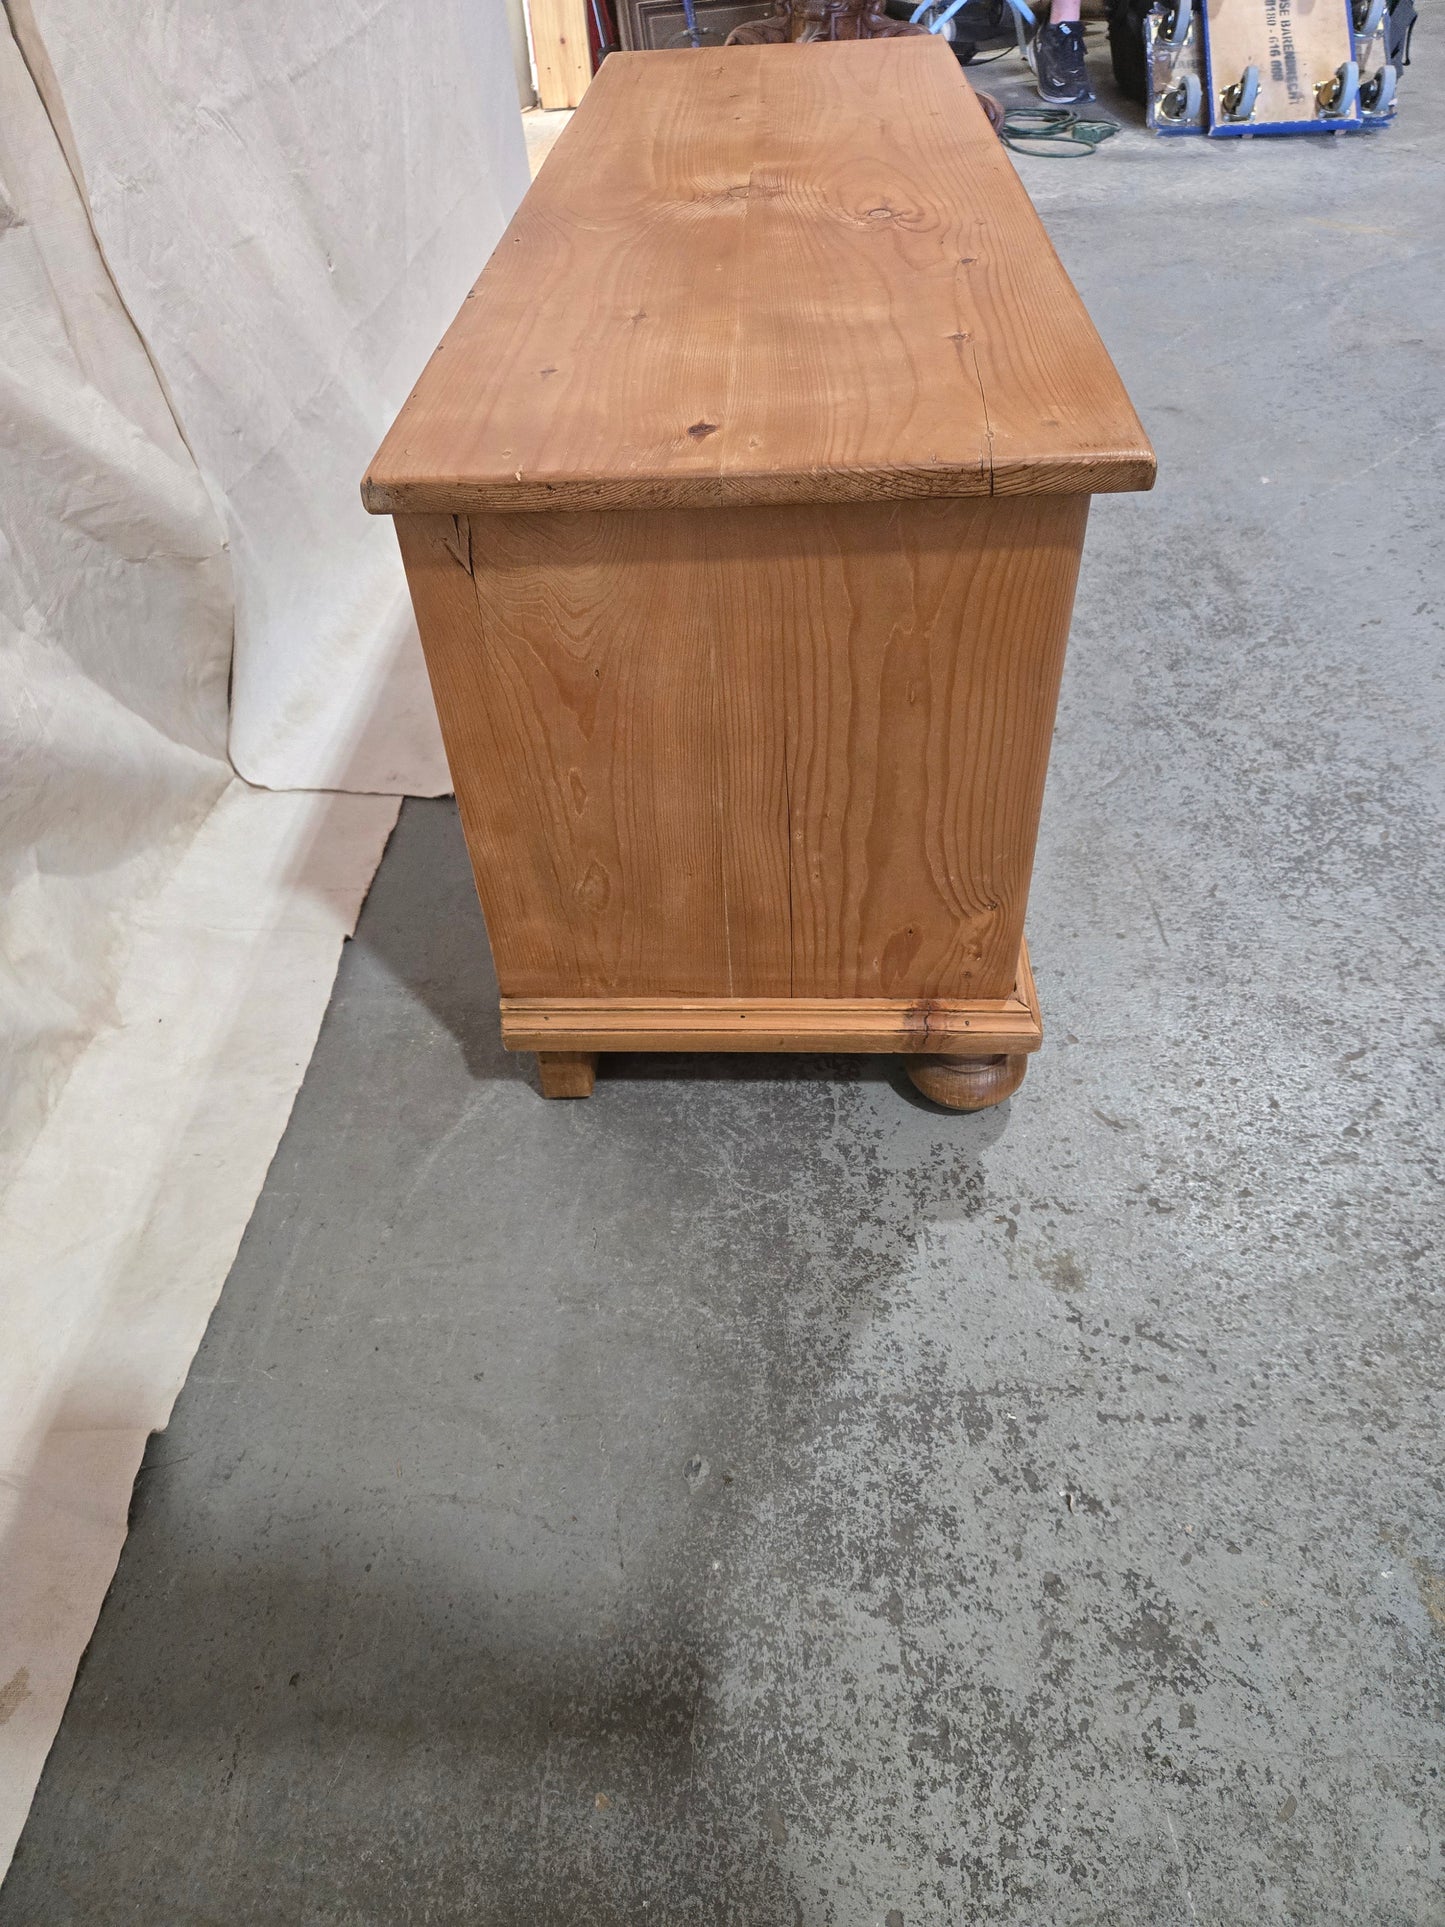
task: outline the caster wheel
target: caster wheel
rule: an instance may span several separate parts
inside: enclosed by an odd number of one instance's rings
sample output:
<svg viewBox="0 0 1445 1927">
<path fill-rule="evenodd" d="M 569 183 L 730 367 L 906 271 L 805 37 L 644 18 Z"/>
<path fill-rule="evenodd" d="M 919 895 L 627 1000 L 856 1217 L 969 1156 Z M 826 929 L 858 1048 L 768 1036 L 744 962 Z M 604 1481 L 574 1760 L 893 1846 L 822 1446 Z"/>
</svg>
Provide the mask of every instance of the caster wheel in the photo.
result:
<svg viewBox="0 0 1445 1927">
<path fill-rule="evenodd" d="M 1357 0 L 1353 10 L 1355 31 L 1359 39 L 1370 39 L 1378 31 L 1386 9 L 1386 0 Z"/>
<path fill-rule="evenodd" d="M 1223 90 L 1221 97 L 1221 105 L 1225 118 L 1244 122 L 1252 116 L 1259 91 L 1259 71 L 1257 65 L 1250 64 L 1245 70 L 1239 81 Z"/>
<path fill-rule="evenodd" d="M 1167 25 L 1164 38 L 1169 46 L 1176 50 L 1184 45 L 1188 37 L 1193 17 L 1192 0 L 1176 0 L 1175 10 L 1172 18 Z"/>
<path fill-rule="evenodd" d="M 1186 73 L 1159 99 L 1158 108 L 1159 116 L 1172 123 L 1191 123 L 1199 120 L 1202 103 L 1202 88 L 1198 75 Z"/>
<path fill-rule="evenodd" d="M 1353 111 L 1360 94 L 1359 68 L 1357 62 L 1351 61 L 1341 65 L 1331 77 L 1316 89 L 1316 100 L 1320 112 L 1330 118 L 1346 119 Z"/>
<path fill-rule="evenodd" d="M 1393 65 L 1387 65 L 1359 89 L 1362 110 L 1373 116 L 1383 117 L 1392 111 L 1397 81 L 1396 70 Z"/>
</svg>

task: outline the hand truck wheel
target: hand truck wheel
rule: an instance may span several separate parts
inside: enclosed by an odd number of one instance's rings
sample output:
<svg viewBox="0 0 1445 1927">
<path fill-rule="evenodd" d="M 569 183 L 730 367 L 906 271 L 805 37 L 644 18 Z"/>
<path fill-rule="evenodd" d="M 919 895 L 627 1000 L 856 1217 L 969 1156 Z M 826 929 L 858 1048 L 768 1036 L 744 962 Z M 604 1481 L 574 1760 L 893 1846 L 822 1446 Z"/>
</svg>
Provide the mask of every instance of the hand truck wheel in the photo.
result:
<svg viewBox="0 0 1445 1927">
<path fill-rule="evenodd" d="M 1248 120 L 1253 113 L 1259 90 L 1259 70 L 1256 64 L 1247 66 L 1239 81 L 1224 89 L 1221 96 L 1221 107 L 1226 118 L 1238 121 Z"/>
<path fill-rule="evenodd" d="M 1196 73 L 1189 72 L 1179 76 L 1173 85 L 1159 99 L 1157 110 L 1160 116 L 1171 122 L 1192 122 L 1198 120 L 1202 103 L 1202 85 Z"/>
<path fill-rule="evenodd" d="M 1345 119 L 1353 112 L 1360 93 L 1360 84 L 1358 62 L 1350 61 L 1341 65 L 1330 78 L 1316 88 L 1317 109 L 1328 118 Z"/>
<path fill-rule="evenodd" d="M 1384 116 L 1392 110 L 1397 82 L 1397 73 L 1394 65 L 1385 65 L 1369 81 L 1362 84 L 1360 90 L 1360 100 L 1363 111 L 1374 116 Z"/>
</svg>

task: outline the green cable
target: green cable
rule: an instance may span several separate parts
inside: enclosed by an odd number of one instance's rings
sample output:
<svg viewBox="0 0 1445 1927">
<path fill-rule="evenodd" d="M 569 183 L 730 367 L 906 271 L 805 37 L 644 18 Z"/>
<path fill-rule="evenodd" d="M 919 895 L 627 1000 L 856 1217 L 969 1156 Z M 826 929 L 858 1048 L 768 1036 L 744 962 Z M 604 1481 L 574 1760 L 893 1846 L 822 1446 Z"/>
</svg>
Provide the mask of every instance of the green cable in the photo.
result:
<svg viewBox="0 0 1445 1927">
<path fill-rule="evenodd" d="M 1086 157 L 1119 131 L 1119 124 L 1111 120 L 1082 118 L 1065 108 L 1012 108 L 1006 111 L 1000 132 L 1004 144 L 1012 150 L 1040 158 L 1067 158 Z"/>
</svg>

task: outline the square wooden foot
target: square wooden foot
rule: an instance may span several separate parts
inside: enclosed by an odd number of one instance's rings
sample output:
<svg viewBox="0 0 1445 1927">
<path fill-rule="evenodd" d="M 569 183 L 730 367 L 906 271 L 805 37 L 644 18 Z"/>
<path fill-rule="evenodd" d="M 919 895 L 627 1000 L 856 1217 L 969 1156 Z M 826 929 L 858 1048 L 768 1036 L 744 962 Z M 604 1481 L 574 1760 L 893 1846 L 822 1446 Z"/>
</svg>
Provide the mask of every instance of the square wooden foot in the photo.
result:
<svg viewBox="0 0 1445 1927">
<path fill-rule="evenodd" d="M 587 1098 L 593 1094 L 597 1059 L 597 1054 L 588 1052 L 538 1052 L 537 1056 L 542 1093 L 545 1098 Z"/>
</svg>

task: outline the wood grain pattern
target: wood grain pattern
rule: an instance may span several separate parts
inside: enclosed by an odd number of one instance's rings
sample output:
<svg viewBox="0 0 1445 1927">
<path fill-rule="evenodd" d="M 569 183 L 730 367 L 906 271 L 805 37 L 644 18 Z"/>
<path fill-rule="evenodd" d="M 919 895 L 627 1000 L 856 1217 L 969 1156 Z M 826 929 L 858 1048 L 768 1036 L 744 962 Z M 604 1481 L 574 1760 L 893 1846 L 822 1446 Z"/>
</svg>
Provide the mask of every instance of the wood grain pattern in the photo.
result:
<svg viewBox="0 0 1445 1927">
<path fill-rule="evenodd" d="M 787 994 L 791 984 L 788 836 L 782 717 L 770 710 L 769 634 L 741 619 L 746 587 L 732 582 L 712 515 L 483 517 L 480 521 L 400 517 L 397 523 L 469 846 L 504 994 Z"/>
<path fill-rule="evenodd" d="M 1021 945 L 1015 990 L 1002 999 L 908 1001 L 899 999 L 502 999 L 502 1042 L 511 1050 L 627 1051 L 632 1050 L 755 1052 L 830 1051 L 864 1054 L 1017 1054 L 1035 1051 L 1042 1043 L 1042 1024 L 1026 947 Z"/>
<path fill-rule="evenodd" d="M 961 999 L 1005 997 L 1014 985 L 1048 749 L 1088 500 L 1073 496 L 783 509 L 397 519 L 469 847 L 504 996 Z"/>
<path fill-rule="evenodd" d="M 1087 512 L 1087 497 L 1039 497 L 989 503 L 939 501 L 868 509 L 794 511 L 804 521 L 807 563 L 782 578 L 794 596 L 778 615 L 786 649 L 793 984 L 795 995 L 843 998 L 874 995 L 997 996 L 1011 986 L 1022 933 L 1049 747 Z"/>
<path fill-rule="evenodd" d="M 527 0 L 540 106 L 544 109 L 577 108 L 592 78 L 585 0 Z"/>
<path fill-rule="evenodd" d="M 948 46 L 927 36 L 880 41 L 615 55 L 607 61 L 377 455 L 362 494 L 376 512 L 458 512 L 850 501 L 1144 488 L 1152 484 L 1154 456 L 1108 357 Z"/>
<path fill-rule="evenodd" d="M 980 1004 L 935 1002 L 925 1005 L 894 1000 L 752 1000 L 589 1002 L 506 1000 L 502 1002 L 502 1036 L 508 1050 L 547 1052 L 556 1048 L 597 1052 L 644 1051 L 784 1053 L 793 1052 L 986 1054 L 1034 1050 L 1042 1039 L 1036 1025 L 1022 1012 L 990 1015 Z"/>
<path fill-rule="evenodd" d="M 584 1051 L 560 1051 L 545 1049 L 538 1053 L 539 1078 L 543 1096 L 555 1099 L 577 1099 L 591 1097 L 594 1088 L 596 1069 L 596 1054 Z"/>
<path fill-rule="evenodd" d="M 993 1107 L 1017 1091 L 1027 1071 L 1026 1055 L 1001 1053 L 993 1056 L 973 1057 L 909 1056 L 905 1062 L 906 1073 L 917 1089 L 931 1101 L 953 1111 L 974 1112 Z"/>
</svg>

